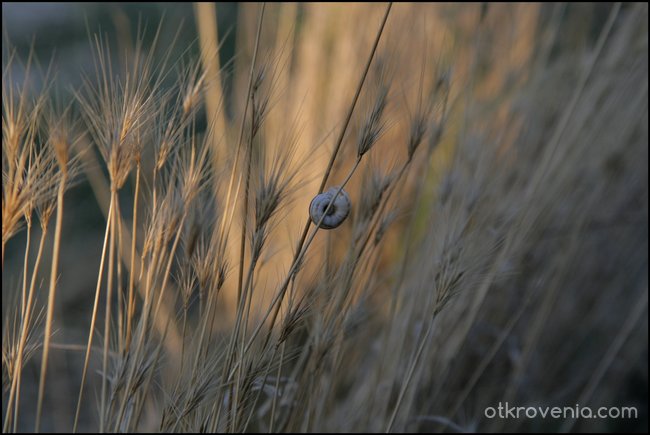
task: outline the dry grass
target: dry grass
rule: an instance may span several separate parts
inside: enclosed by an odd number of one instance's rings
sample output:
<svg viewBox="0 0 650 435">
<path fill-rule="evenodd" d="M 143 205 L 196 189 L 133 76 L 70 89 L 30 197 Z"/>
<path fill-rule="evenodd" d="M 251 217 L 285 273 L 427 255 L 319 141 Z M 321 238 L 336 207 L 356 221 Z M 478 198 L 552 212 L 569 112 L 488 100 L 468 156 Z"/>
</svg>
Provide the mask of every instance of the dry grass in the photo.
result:
<svg viewBox="0 0 650 435">
<path fill-rule="evenodd" d="M 648 13 L 646 4 L 599 7 L 523 5 L 246 4 L 239 7 L 235 58 L 222 63 L 213 6 L 196 5 L 199 59 L 156 26 L 151 39 L 143 29 L 121 59 L 103 34 L 92 35 L 93 67 L 71 91 L 71 102 L 62 110 L 53 95 L 57 75 L 41 73 L 45 86 L 35 94 L 28 84 L 37 73 L 31 54 L 24 65 L 12 50 L 3 57 L 3 391 L 3 432 L 42 430 L 267 432 L 290 431 L 494 431 L 647 429 L 647 301 Z M 518 406 L 637 406 L 640 416 L 632 420 L 488 419 L 483 410 L 500 402 Z M 105 227 L 92 233 L 97 253 L 73 249 L 75 207 L 68 205 L 67 189 L 87 181 L 105 215 Z M 333 186 L 348 191 L 353 205 L 346 222 L 328 231 L 309 218 L 310 199 Z M 73 300 L 63 278 L 89 271 L 80 319 L 66 320 L 65 305 Z M 640 399 L 622 386 L 641 376 Z M 26 72 L 18 86 L 12 75 L 18 65 Z"/>
</svg>

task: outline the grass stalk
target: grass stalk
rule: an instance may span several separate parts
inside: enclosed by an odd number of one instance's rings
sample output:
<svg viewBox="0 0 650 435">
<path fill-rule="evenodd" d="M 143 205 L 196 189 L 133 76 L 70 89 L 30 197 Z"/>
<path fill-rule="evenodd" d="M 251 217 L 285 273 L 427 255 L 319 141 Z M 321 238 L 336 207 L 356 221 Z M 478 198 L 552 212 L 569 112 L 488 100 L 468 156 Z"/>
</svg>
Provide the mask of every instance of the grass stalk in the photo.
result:
<svg viewBox="0 0 650 435">
<path fill-rule="evenodd" d="M 55 300 L 61 239 L 61 235 L 63 214 L 64 196 L 66 183 L 66 175 L 63 171 L 59 184 L 57 195 L 57 211 L 54 238 L 54 242 L 51 267 L 50 281 L 45 328 L 41 368 L 39 384 L 39 390 L 37 402 L 37 408 L 35 420 L 35 432 L 40 432 L 42 408 L 44 398 L 46 377 L 49 352 L 49 347 L 51 339 Z"/>
<path fill-rule="evenodd" d="M 16 373 L 13 379 L 8 400 L 3 432 L 8 432 L 11 419 L 12 406 L 15 398 L 15 406 L 13 420 L 14 428 L 14 432 L 17 432 L 17 424 L 19 415 L 20 393 L 21 382 L 23 361 L 25 348 L 28 336 L 35 293 L 36 281 L 47 235 L 47 225 L 45 222 L 42 226 L 42 231 L 40 239 L 35 262 L 33 268 L 30 281 L 30 286 L 26 303 L 24 315 L 21 322 L 20 339 L 16 361 Z"/>
<path fill-rule="evenodd" d="M 25 249 L 23 269 L 23 282 L 21 296 L 21 318 L 24 318 L 25 314 L 25 310 L 27 294 L 27 282 L 28 268 L 30 248 L 32 223 L 31 211 L 30 214 L 25 216 L 27 224 L 26 225 L 26 236 Z"/>
<path fill-rule="evenodd" d="M 323 192 L 332 171 L 333 166 L 340 149 L 355 108 L 377 49 L 392 7 L 392 2 L 389 2 L 386 9 L 364 69 L 347 113 L 342 127 L 329 160 L 328 165 L 324 173 L 318 190 L 318 194 Z M 280 287 L 278 294 L 272 302 L 271 307 L 274 311 L 270 322 L 269 331 L 273 329 L 281 304 L 293 274 L 297 270 L 302 250 L 311 224 L 311 220 L 308 216 L 300 238 L 297 244 L 289 274 Z M 254 333 L 249 344 L 251 343 L 270 314 L 268 312 Z"/>
<path fill-rule="evenodd" d="M 117 191 L 113 188 L 111 193 L 112 213 L 109 217 L 111 224 L 109 240 L 108 263 L 107 275 L 106 298 L 104 333 L 103 355 L 102 364 L 102 384 L 100 400 L 100 415 L 99 432 L 103 433 L 105 429 L 108 410 L 106 404 L 108 385 L 108 362 L 110 342 L 111 316 L 113 277 L 113 271 L 115 260 L 115 245 L 116 233 L 115 226 L 117 223 L 116 217 L 117 201 Z"/>
<path fill-rule="evenodd" d="M 111 230 L 112 217 L 114 204 L 111 199 L 108 212 L 108 217 L 106 225 L 101 256 L 98 274 L 90 327 L 89 332 L 81 378 L 80 390 L 78 396 L 77 404 L 73 426 L 73 433 L 76 433 L 78 424 L 83 396 L 83 392 L 88 368 L 93 340 L 101 290 L 102 277 L 103 275 L 109 237 Z"/>
<path fill-rule="evenodd" d="M 435 320 L 434 316 L 429 323 L 424 337 L 421 339 L 415 354 L 412 359 L 405 379 L 400 390 L 397 400 L 390 417 L 386 428 L 385 433 L 390 433 L 393 427 L 397 415 L 411 381 L 414 373 L 424 349 L 429 340 Z"/>
<path fill-rule="evenodd" d="M 130 269 L 128 293 L 127 308 L 126 330 L 125 353 L 129 352 L 132 336 L 132 323 L 135 307 L 135 296 L 134 292 L 135 276 L 136 241 L 137 229 L 138 205 L 140 182 L 140 176 L 141 168 L 140 159 L 136 159 L 136 180 L 134 196 L 133 211 L 133 219 L 131 237 L 131 244 Z"/>
</svg>

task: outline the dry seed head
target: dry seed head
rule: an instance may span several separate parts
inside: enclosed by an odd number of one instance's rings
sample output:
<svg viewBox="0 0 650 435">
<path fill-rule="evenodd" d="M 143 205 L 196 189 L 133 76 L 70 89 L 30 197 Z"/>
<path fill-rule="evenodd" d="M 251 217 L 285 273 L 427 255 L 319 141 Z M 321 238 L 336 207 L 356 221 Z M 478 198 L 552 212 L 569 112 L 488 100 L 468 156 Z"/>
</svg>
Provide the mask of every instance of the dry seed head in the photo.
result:
<svg viewBox="0 0 650 435">
<path fill-rule="evenodd" d="M 60 170 L 65 178 L 70 178 L 78 169 L 79 158 L 71 156 L 74 147 L 76 147 L 81 137 L 81 135 L 76 131 L 74 123 L 71 119 L 71 106 L 63 110 L 58 110 L 54 107 L 48 108 L 46 121 L 48 142 Z"/>
<path fill-rule="evenodd" d="M 21 89 L 14 89 L 11 73 L 11 68 L 7 67 L 3 73 L 3 107 L 2 176 L 2 232 L 3 244 L 20 230 L 23 217 L 30 215 L 34 207 L 48 195 L 49 185 L 46 177 L 52 169 L 51 155 L 46 147 L 37 146 L 37 131 L 46 100 L 45 91 L 41 92 L 33 101 L 29 99 L 28 81 L 26 77 Z M 29 77 L 29 63 L 24 74 Z"/>
<path fill-rule="evenodd" d="M 190 259 L 191 265 L 194 271 L 194 273 L 197 279 L 198 285 L 201 290 L 207 289 L 209 284 L 213 279 L 213 270 L 214 252 L 212 251 L 210 243 L 203 237 L 200 237 Z"/>
<path fill-rule="evenodd" d="M 44 146 L 34 157 L 31 161 L 27 181 L 27 190 L 31 191 L 30 198 L 30 208 L 34 208 L 39 212 L 42 208 L 44 217 L 48 216 L 47 209 L 54 208 L 54 203 L 56 202 L 57 190 L 60 178 L 62 175 L 57 164 L 51 147 Z"/>
<path fill-rule="evenodd" d="M 297 329 L 307 316 L 310 310 L 310 306 L 304 303 L 304 295 L 299 304 L 298 304 L 288 313 L 283 322 L 279 338 L 278 339 L 278 343 L 281 343 L 287 340 L 292 333 Z"/>
<path fill-rule="evenodd" d="M 20 339 L 21 321 L 20 304 L 10 300 L 7 305 L 15 308 L 12 314 L 6 313 L 3 329 L 2 354 L 3 378 L 3 386 L 6 391 L 9 387 L 14 376 L 17 365 L 17 357 Z M 23 355 L 22 365 L 25 365 L 42 345 L 42 335 L 41 330 L 38 326 L 43 321 L 44 313 L 42 308 L 30 317 L 28 325 L 26 325 L 26 340 Z M 18 295 L 20 291 L 13 291 L 12 295 Z M 16 296 L 10 296 L 11 299 Z"/>
<path fill-rule="evenodd" d="M 230 269 L 229 263 L 225 260 L 216 264 L 215 263 L 215 268 L 216 284 L 213 288 L 217 291 L 222 288 L 226 280 L 228 273 Z"/>
<path fill-rule="evenodd" d="M 408 146 L 408 161 L 412 160 L 414 153 L 421 143 L 423 139 L 426 132 L 427 124 L 427 120 L 425 114 L 417 114 L 412 121 L 410 127 Z"/>
<path fill-rule="evenodd" d="M 265 226 L 277 211 L 290 192 L 291 184 L 296 173 L 294 169 L 288 167 L 288 165 L 280 164 L 276 166 L 267 174 L 260 172 L 260 180 L 256 189 L 255 198 L 255 206 L 254 210 L 255 216 L 255 228 L 259 229 Z"/>
<path fill-rule="evenodd" d="M 44 86 L 35 97 L 31 97 L 32 70 L 31 65 L 33 52 L 30 51 L 29 59 L 25 67 L 21 85 L 16 87 L 12 72 L 12 63 L 17 61 L 13 52 L 10 56 L 8 63 L 4 68 L 2 91 L 3 121 L 2 125 L 3 135 L 3 170 L 5 170 L 5 159 L 10 165 L 19 160 L 24 151 L 32 146 L 37 127 L 44 107 L 47 101 L 47 92 L 51 84 L 51 78 L 46 75 L 44 79 Z"/>
<path fill-rule="evenodd" d="M 278 179 L 274 177 L 262 181 L 264 182 L 257 189 L 255 200 L 255 225 L 256 229 L 262 228 L 271 218 L 279 206 L 281 197 L 282 191 L 278 183 Z"/>
<path fill-rule="evenodd" d="M 95 76 L 93 81 L 86 76 L 81 93 L 76 91 L 76 97 L 82 110 L 91 137 L 99 149 L 107 165 L 113 189 L 120 189 L 125 181 L 139 152 L 141 132 L 152 130 L 151 124 L 159 107 L 157 100 L 160 96 L 159 86 L 163 71 L 157 72 L 157 78 L 152 75 L 152 57 L 142 54 L 141 40 L 137 45 L 132 59 L 127 62 L 128 70 L 120 75 L 116 74 L 112 67 L 110 51 L 102 38 L 96 36 L 94 55 Z M 152 78 L 156 78 L 153 85 L 149 85 Z"/>
<path fill-rule="evenodd" d="M 160 113 L 160 119 L 156 120 L 155 125 L 158 126 L 155 131 L 153 140 L 155 151 L 155 161 L 154 172 L 160 172 L 167 161 L 168 158 L 174 149 L 178 147 L 179 138 L 180 136 L 175 128 L 175 124 L 172 120 L 166 121 L 164 118 L 165 114 L 162 110 Z"/>
<path fill-rule="evenodd" d="M 189 117 L 198 106 L 205 88 L 206 71 L 201 72 L 200 63 L 195 63 L 187 67 L 180 80 L 180 87 L 182 91 L 184 89 L 182 97 L 182 113 L 184 117 Z"/>
<path fill-rule="evenodd" d="M 153 256 L 157 255 L 169 241 L 173 239 L 176 228 L 176 223 L 179 219 L 179 212 L 182 208 L 180 200 L 175 189 L 169 186 L 164 193 L 156 198 L 157 203 L 152 207 L 145 234 L 142 256 L 150 254 Z"/>
<path fill-rule="evenodd" d="M 392 210 L 386 214 L 382 219 L 376 232 L 374 240 L 374 245 L 378 245 L 391 224 L 397 219 L 398 215 L 395 210 Z"/>
<path fill-rule="evenodd" d="M 53 213 L 56 208 L 56 203 L 54 199 L 44 202 L 36 207 L 36 210 L 38 215 L 41 228 L 44 232 L 46 231 L 50 220 Z"/>
<path fill-rule="evenodd" d="M 366 118 L 365 122 L 359 134 L 358 141 L 358 156 L 362 156 L 369 151 L 381 136 L 384 133 L 386 125 L 382 118 L 386 106 L 388 93 L 388 87 L 384 85 L 381 85 L 372 107 Z"/>
<path fill-rule="evenodd" d="M 188 151 L 187 147 L 182 148 L 180 153 L 175 161 L 177 168 L 176 172 L 179 191 L 185 207 L 189 207 L 194 198 L 209 184 L 213 175 L 210 169 L 208 155 L 209 147 L 206 141 L 201 148 L 201 150 L 197 151 L 195 144 L 191 144 Z"/>
<path fill-rule="evenodd" d="M 365 173 L 361 190 L 358 212 L 360 222 L 362 226 L 364 221 L 370 220 L 377 210 L 379 206 L 384 193 L 392 181 L 393 177 L 391 174 L 385 175 L 381 172 L 380 168 L 373 164 L 370 169 Z"/>
<path fill-rule="evenodd" d="M 20 149 L 20 160 L 15 163 L 9 171 L 4 168 L 9 164 L 3 160 L 3 170 L 2 233 L 3 241 L 7 241 L 20 230 L 23 217 L 31 215 L 33 209 L 38 208 L 43 204 L 55 201 L 60 172 L 59 172 L 52 153 L 49 147 L 45 146 L 36 151 L 33 143 L 27 148 Z"/>
<path fill-rule="evenodd" d="M 197 283 L 197 277 L 194 272 L 194 268 L 190 267 L 179 267 L 179 276 L 177 280 L 178 287 L 180 291 L 184 309 L 186 309 L 189 307 L 189 303 Z"/>
<path fill-rule="evenodd" d="M 269 89 L 262 89 L 266 75 L 266 69 L 264 65 L 262 65 L 256 75 L 252 86 L 251 95 L 251 109 L 252 113 L 251 118 L 252 119 L 251 132 L 252 137 L 256 137 L 263 122 L 268 112 L 269 107 L 270 91 Z"/>
<path fill-rule="evenodd" d="M 292 126 L 287 128 L 287 132 L 280 137 L 279 142 L 275 147 L 275 151 L 268 156 L 264 147 L 260 147 L 256 160 L 258 177 L 255 186 L 255 203 L 254 207 L 255 229 L 259 230 L 266 226 L 271 219 L 285 202 L 288 196 L 292 193 L 300 165 L 293 162 L 299 135 Z"/>
</svg>

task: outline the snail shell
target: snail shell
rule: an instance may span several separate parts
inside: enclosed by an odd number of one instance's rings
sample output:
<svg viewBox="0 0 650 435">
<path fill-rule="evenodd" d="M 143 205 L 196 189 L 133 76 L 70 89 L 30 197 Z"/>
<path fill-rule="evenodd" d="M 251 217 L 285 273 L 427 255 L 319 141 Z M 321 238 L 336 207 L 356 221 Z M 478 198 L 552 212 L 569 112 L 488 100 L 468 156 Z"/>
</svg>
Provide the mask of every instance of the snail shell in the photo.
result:
<svg viewBox="0 0 650 435">
<path fill-rule="evenodd" d="M 349 214 L 351 206 L 349 195 L 342 189 L 323 219 L 324 214 L 330 202 L 339 189 L 339 187 L 333 187 L 326 191 L 317 195 L 311 202 L 309 212 L 312 220 L 316 225 L 323 218 L 319 228 L 328 229 L 332 229 L 337 227 L 346 219 Z"/>
</svg>

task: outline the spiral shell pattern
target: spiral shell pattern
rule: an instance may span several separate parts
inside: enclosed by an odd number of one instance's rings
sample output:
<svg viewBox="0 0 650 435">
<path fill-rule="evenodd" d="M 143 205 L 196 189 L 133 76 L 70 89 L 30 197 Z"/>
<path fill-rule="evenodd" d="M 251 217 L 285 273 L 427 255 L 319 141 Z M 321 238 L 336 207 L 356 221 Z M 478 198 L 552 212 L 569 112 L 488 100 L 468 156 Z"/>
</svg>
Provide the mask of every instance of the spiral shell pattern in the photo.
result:
<svg viewBox="0 0 650 435">
<path fill-rule="evenodd" d="M 340 187 L 331 187 L 330 189 L 316 196 L 311 202 L 309 212 L 312 220 L 316 225 L 323 218 L 319 228 L 328 229 L 332 229 L 337 227 L 346 219 L 349 214 L 351 206 L 349 195 L 343 190 L 341 190 L 326 215 L 324 215 L 328 205 L 334 196 L 338 191 Z"/>
</svg>

